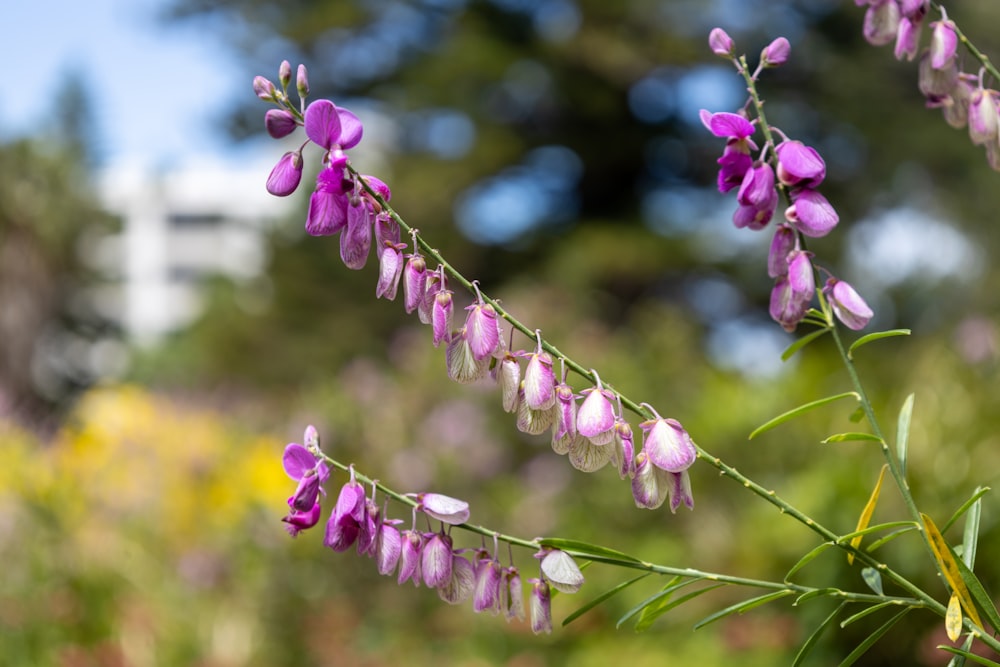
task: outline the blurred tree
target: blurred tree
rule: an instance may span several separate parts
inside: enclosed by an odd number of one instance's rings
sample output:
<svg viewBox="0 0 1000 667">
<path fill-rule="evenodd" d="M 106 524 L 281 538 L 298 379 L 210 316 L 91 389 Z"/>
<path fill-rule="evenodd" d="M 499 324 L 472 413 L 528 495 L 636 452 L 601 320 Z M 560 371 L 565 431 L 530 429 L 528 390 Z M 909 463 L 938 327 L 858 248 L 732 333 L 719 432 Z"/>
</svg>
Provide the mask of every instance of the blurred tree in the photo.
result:
<svg viewBox="0 0 1000 667">
<path fill-rule="evenodd" d="M 54 427 L 62 410 L 75 395 L 103 372 L 99 355 L 94 355 L 93 343 L 118 336 L 109 320 L 97 308 L 91 290 L 98 277 L 80 254 L 98 231 L 111 229 L 115 221 L 101 210 L 94 194 L 89 168 L 97 160 L 91 143 L 94 128 L 86 89 L 77 77 L 70 77 L 55 99 L 54 120 L 46 125 L 53 131 L 44 138 L 19 140 L 0 146 L 0 342 L 0 414 L 16 417 L 35 427 Z"/>
</svg>

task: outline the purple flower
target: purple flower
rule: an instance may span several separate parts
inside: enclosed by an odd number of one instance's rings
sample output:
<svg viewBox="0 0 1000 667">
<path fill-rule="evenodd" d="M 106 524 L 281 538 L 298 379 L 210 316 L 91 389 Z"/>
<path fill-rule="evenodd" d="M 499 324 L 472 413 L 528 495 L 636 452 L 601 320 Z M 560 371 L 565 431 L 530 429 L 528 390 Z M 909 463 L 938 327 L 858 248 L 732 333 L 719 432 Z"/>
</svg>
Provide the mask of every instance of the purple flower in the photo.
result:
<svg viewBox="0 0 1000 667">
<path fill-rule="evenodd" d="M 468 519 L 470 514 L 469 505 L 466 501 L 435 493 L 421 493 L 416 496 L 418 504 L 417 509 L 434 518 L 448 524 L 455 525 L 465 523 Z"/>
<path fill-rule="evenodd" d="M 497 366 L 496 373 L 497 380 L 501 387 L 502 405 L 505 412 L 512 413 L 517 412 L 518 408 L 520 380 L 520 365 L 516 356 L 508 351 L 504 355 Z"/>
<path fill-rule="evenodd" d="M 528 580 L 532 587 L 529 603 L 531 627 L 534 634 L 551 633 L 552 629 L 551 606 L 551 595 L 549 586 L 543 579 L 533 578 Z"/>
<path fill-rule="evenodd" d="M 424 537 L 416 531 L 409 529 L 401 532 L 401 550 L 397 580 L 397 584 L 402 584 L 408 580 L 412 580 L 415 586 L 419 586 L 422 580 L 421 565 L 421 555 L 424 544 Z"/>
<path fill-rule="evenodd" d="M 665 419 L 658 416 L 654 419 L 646 420 L 640 424 L 644 437 L 643 451 L 645 451 L 651 463 L 668 472 L 681 472 L 692 465 L 697 456 L 697 451 L 689 435 L 679 422 L 673 419 Z"/>
<path fill-rule="evenodd" d="M 503 605 L 505 617 L 508 622 L 515 619 L 523 620 L 525 616 L 523 600 L 523 594 L 519 572 L 516 567 L 511 566 L 504 569 L 503 576 Z"/>
<path fill-rule="evenodd" d="M 379 254 L 379 278 L 376 288 L 376 297 L 394 300 L 396 296 L 403 269 L 403 256 L 402 251 L 407 246 L 401 243 L 397 244 L 385 243 Z"/>
<path fill-rule="evenodd" d="M 931 67 L 938 70 L 943 69 L 954 62 L 958 41 L 954 23 L 947 19 L 946 15 L 940 20 L 930 24 L 932 32 L 929 51 Z"/>
<path fill-rule="evenodd" d="M 809 252 L 796 250 L 789 254 L 789 270 L 787 275 L 778 278 L 772 291 L 770 303 L 770 315 L 787 331 L 793 331 L 805 315 L 815 291 L 815 280 Z"/>
<path fill-rule="evenodd" d="M 361 532 L 361 523 L 364 519 L 365 507 L 365 493 L 363 487 L 353 479 L 352 473 L 352 479 L 342 487 L 336 504 L 327 523 L 324 541 L 324 545 L 338 552 L 343 552 L 352 546 Z"/>
<path fill-rule="evenodd" d="M 400 531 L 395 527 L 399 520 L 383 520 L 379 526 L 376 539 L 375 556 L 379 573 L 383 575 L 388 575 L 394 572 L 400 559 L 402 548 L 402 541 Z"/>
<path fill-rule="evenodd" d="M 611 432 L 611 439 L 606 442 L 599 444 L 590 439 L 583 437 L 578 437 L 571 440 L 567 449 L 568 460 L 574 468 L 583 472 L 592 473 L 602 468 L 611 461 L 615 453 L 615 448 L 612 442 L 614 438 L 613 428 Z"/>
<path fill-rule="evenodd" d="M 546 580 L 556 589 L 565 593 L 576 593 L 584 583 L 584 578 L 579 568 L 571 556 L 561 550 L 544 547 L 534 556 L 541 560 L 540 569 Z"/>
<path fill-rule="evenodd" d="M 482 361 L 492 356 L 499 348 L 501 339 L 497 313 L 493 306 L 481 301 L 468 307 L 468 313 L 465 326 L 466 334 L 472 353 L 473 358 L 477 361 Z"/>
<path fill-rule="evenodd" d="M 670 503 L 671 512 L 674 514 L 681 504 L 693 509 L 694 504 L 689 475 L 687 470 L 677 473 L 669 473 L 670 478 L 667 491 Z"/>
<path fill-rule="evenodd" d="M 283 60 L 279 66 L 279 80 L 283 89 L 287 87 L 291 79 L 291 66 L 288 60 Z"/>
<path fill-rule="evenodd" d="M 670 483 L 670 474 L 658 467 L 653 465 L 645 451 L 640 451 L 636 456 L 635 473 L 631 480 L 632 494 L 637 507 L 649 509 L 655 509 L 661 506 L 667 497 Z"/>
<path fill-rule="evenodd" d="M 897 60 L 901 60 L 905 57 L 907 61 L 912 61 L 916 54 L 918 49 L 920 32 L 923 24 L 918 20 L 916 21 L 905 16 L 900 19 L 898 28 L 894 54 Z"/>
<path fill-rule="evenodd" d="M 433 342 L 436 348 L 441 342 L 447 340 L 447 337 L 451 330 L 453 312 L 454 308 L 452 294 L 451 290 L 441 289 L 434 295 L 431 313 L 431 319 L 433 334 Z"/>
<path fill-rule="evenodd" d="M 613 430 L 615 422 L 615 415 L 611 401 L 613 394 L 609 391 L 602 388 L 598 382 L 598 386 L 583 390 L 584 399 L 577 413 L 577 432 L 582 436 L 591 440 L 594 444 L 601 445 L 610 443 L 614 436 Z"/>
<path fill-rule="evenodd" d="M 794 230 L 787 223 L 777 225 L 770 247 L 768 258 L 768 274 L 773 279 L 788 273 L 788 254 L 797 247 L 797 238 Z"/>
<path fill-rule="evenodd" d="M 473 597 L 473 609 L 477 612 L 488 611 L 496 615 L 500 610 L 503 600 L 502 588 L 503 584 L 503 569 L 499 561 L 485 553 L 477 559 L 474 567 L 475 575 L 475 585 Z"/>
<path fill-rule="evenodd" d="M 615 435 L 611 459 L 618 469 L 620 479 L 631 478 L 635 475 L 634 446 L 634 437 L 630 424 L 619 415 L 615 424 Z"/>
<path fill-rule="evenodd" d="M 793 203 L 785 210 L 785 217 L 795 228 L 806 236 L 815 237 L 821 237 L 826 235 L 839 223 L 839 217 L 835 210 L 826 198 L 816 190 L 805 188 L 795 188 L 789 193 Z"/>
<path fill-rule="evenodd" d="M 453 561 L 452 542 L 450 537 L 442 533 L 434 533 L 426 536 L 421 555 L 421 571 L 424 583 L 429 587 L 438 588 L 451 583 Z"/>
<path fill-rule="evenodd" d="M 302 154 L 298 151 L 290 151 L 283 155 L 270 173 L 266 182 L 266 189 L 272 195 L 281 197 L 291 195 L 297 188 L 301 180 L 303 167 Z"/>
<path fill-rule="evenodd" d="M 524 374 L 524 399 L 529 408 L 536 410 L 546 410 L 552 407 L 556 402 L 555 391 L 555 377 L 553 369 L 553 361 L 550 354 L 542 350 L 540 335 L 537 350 L 531 353 L 520 353 L 529 359 Z"/>
<path fill-rule="evenodd" d="M 717 180 L 719 192 L 725 193 L 741 184 L 745 175 L 752 165 L 751 151 L 756 151 L 757 147 L 749 137 L 754 133 L 754 125 L 741 115 L 727 112 L 713 113 L 703 109 L 700 112 L 700 118 L 705 127 L 716 136 L 726 138 L 727 143 L 722 156 L 717 161 L 720 167 Z"/>
<path fill-rule="evenodd" d="M 781 183 L 787 186 L 793 186 L 797 185 L 810 188 L 815 188 L 824 180 L 826 173 L 826 168 L 824 160 L 814 148 L 804 145 L 801 141 L 793 140 L 786 140 L 777 146 L 776 151 L 778 161 L 777 176 Z"/>
<path fill-rule="evenodd" d="M 876 0 L 869 5 L 865 14 L 863 26 L 863 35 L 868 42 L 875 46 L 882 46 L 890 43 L 895 40 L 899 28 L 901 17 L 900 9 L 895 0 Z"/>
<path fill-rule="evenodd" d="M 932 54 L 929 50 L 925 50 L 918 63 L 918 88 L 925 97 L 938 99 L 949 96 L 960 80 L 956 59 L 953 58 L 945 63 L 941 68 L 934 68 Z"/>
<path fill-rule="evenodd" d="M 968 126 L 970 138 L 973 144 L 980 145 L 997 141 L 998 131 L 1000 124 L 995 91 L 988 89 L 984 89 L 981 83 L 979 87 L 973 94 L 970 100 L 968 110 Z"/>
<path fill-rule="evenodd" d="M 464 326 L 447 336 L 446 355 L 446 362 L 448 377 L 462 384 L 469 384 L 483 379 L 489 375 L 490 357 L 476 359 L 468 334 L 467 326 Z"/>
<path fill-rule="evenodd" d="M 723 29 L 716 27 L 710 31 L 708 43 L 713 53 L 722 57 L 731 58 L 734 54 L 734 41 Z"/>
<path fill-rule="evenodd" d="M 784 37 L 778 37 L 762 50 L 761 57 L 761 64 L 765 67 L 776 67 L 786 62 L 790 53 L 790 42 Z"/>
<path fill-rule="evenodd" d="M 404 268 L 403 274 L 404 308 L 406 313 L 411 313 L 416 310 L 420 302 L 424 299 L 427 275 L 426 268 L 426 259 L 416 251 L 408 259 Z"/>
<path fill-rule="evenodd" d="M 516 401 L 517 412 L 515 425 L 518 430 L 524 433 L 535 435 L 543 433 L 553 425 L 557 415 L 554 407 L 542 410 L 531 409 L 525 398 L 524 382 L 521 382 Z"/>
<path fill-rule="evenodd" d="M 564 454 L 568 451 L 570 446 L 578 438 L 577 427 L 577 411 L 576 396 L 571 386 L 562 382 L 555 386 L 555 391 L 557 416 L 552 436 L 552 446 L 557 453 Z"/>
<path fill-rule="evenodd" d="M 830 277 L 823 288 L 823 294 L 827 299 L 833 309 L 835 315 L 844 325 L 853 330 L 860 330 L 866 326 L 874 314 L 869 306 L 850 284 L 841 280 Z"/>
<path fill-rule="evenodd" d="M 320 171 L 317 176 L 316 188 L 310 198 L 309 207 L 305 226 L 307 233 L 313 236 L 323 236 L 336 234 L 347 226 L 347 209 L 349 205 L 349 197 L 347 193 L 352 189 L 351 183 L 343 178 L 343 169 L 328 168 Z"/>
<path fill-rule="evenodd" d="M 297 126 L 295 118 L 290 111 L 283 109 L 272 109 L 265 112 L 265 128 L 269 135 L 276 139 L 280 139 L 294 132 Z"/>
<path fill-rule="evenodd" d="M 472 564 L 464 557 L 458 554 L 452 554 L 451 579 L 437 589 L 439 597 L 450 604 L 458 604 L 467 599 L 474 589 L 474 570 Z"/>
<path fill-rule="evenodd" d="M 294 495 L 288 499 L 288 503 L 291 508 L 300 512 L 310 512 L 317 502 L 319 494 L 322 490 L 321 485 L 329 478 L 329 469 L 325 463 L 319 459 L 306 447 L 297 443 L 289 443 L 285 448 L 282 459 L 283 468 L 289 477 L 299 483 Z M 310 434 L 316 431 L 311 425 L 306 431 L 308 443 Z"/>
<path fill-rule="evenodd" d="M 737 200 L 739 204 L 756 208 L 762 208 L 770 206 L 775 193 L 775 174 L 769 163 L 764 162 L 755 165 L 750 169 L 746 173 L 737 194 Z"/>
<path fill-rule="evenodd" d="M 348 268 L 355 270 L 361 270 L 365 265 L 371 248 L 372 238 L 372 226 L 374 219 L 374 212 L 370 200 L 365 197 L 357 196 L 350 199 L 347 208 L 346 221 L 346 228 L 340 238 L 340 251 L 341 259 Z"/>
<path fill-rule="evenodd" d="M 286 524 L 286 529 L 293 538 L 301 531 L 315 526 L 319 521 L 321 514 L 321 506 L 317 501 L 309 511 L 300 511 L 293 508 L 289 512 L 282 520 Z"/>
</svg>

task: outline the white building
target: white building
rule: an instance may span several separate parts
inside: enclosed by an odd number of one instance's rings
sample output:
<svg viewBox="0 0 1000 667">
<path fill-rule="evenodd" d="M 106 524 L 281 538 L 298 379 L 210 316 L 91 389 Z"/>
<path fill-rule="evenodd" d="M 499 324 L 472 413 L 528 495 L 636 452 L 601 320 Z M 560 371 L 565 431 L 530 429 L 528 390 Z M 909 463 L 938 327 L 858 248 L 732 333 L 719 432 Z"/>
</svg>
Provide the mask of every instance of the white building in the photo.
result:
<svg viewBox="0 0 1000 667">
<path fill-rule="evenodd" d="M 186 325 L 200 314 L 199 284 L 206 276 L 221 273 L 243 281 L 259 276 L 267 259 L 263 232 L 294 206 L 295 198 L 276 198 L 265 191 L 265 183 L 273 164 L 255 160 L 237 166 L 210 161 L 192 162 L 181 167 L 157 171 L 146 168 L 120 166 L 101 174 L 99 195 L 106 209 L 122 219 L 122 233 L 101 240 L 94 246 L 95 262 L 121 282 L 98 298 L 103 311 L 121 322 L 129 341 L 140 345 L 153 345 L 165 335 Z"/>
</svg>

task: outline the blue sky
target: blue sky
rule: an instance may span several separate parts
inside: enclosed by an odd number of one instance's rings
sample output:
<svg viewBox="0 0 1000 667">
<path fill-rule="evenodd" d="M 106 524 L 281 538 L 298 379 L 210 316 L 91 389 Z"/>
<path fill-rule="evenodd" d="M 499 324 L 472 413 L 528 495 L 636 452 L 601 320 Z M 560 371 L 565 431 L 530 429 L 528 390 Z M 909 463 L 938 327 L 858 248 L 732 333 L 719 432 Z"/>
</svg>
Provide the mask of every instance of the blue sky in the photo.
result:
<svg viewBox="0 0 1000 667">
<path fill-rule="evenodd" d="M 151 166 L 164 166 L 204 154 L 222 158 L 228 152 L 224 137 L 215 138 L 219 130 L 213 125 L 227 102 L 251 93 L 249 80 L 240 73 L 228 51 L 213 52 L 212 47 L 217 41 L 203 31 L 185 27 L 164 28 L 155 16 L 166 0 L 37 0 L 7 4 L 4 9 L 4 37 L 0 42 L 0 60 L 5 66 L 5 95 L 0 107 L 0 140 L 34 132 L 44 136 L 45 128 L 35 126 L 51 112 L 53 95 L 69 72 L 82 72 L 87 85 L 93 88 L 98 124 L 96 130 L 103 159 L 109 163 L 141 163 Z"/>
</svg>

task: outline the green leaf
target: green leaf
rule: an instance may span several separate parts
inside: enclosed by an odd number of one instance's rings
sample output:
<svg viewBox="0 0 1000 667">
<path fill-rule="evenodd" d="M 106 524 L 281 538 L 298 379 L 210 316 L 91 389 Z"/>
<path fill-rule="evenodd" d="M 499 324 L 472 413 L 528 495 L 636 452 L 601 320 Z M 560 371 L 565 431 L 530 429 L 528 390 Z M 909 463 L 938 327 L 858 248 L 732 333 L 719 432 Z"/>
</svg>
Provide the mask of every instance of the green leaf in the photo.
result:
<svg viewBox="0 0 1000 667">
<path fill-rule="evenodd" d="M 616 629 L 651 604 L 655 604 L 665 598 L 667 598 L 675 591 L 701 580 L 697 578 L 686 579 L 679 576 L 675 576 L 658 592 L 648 597 L 628 611 L 623 616 L 619 618 L 616 624 Z"/>
<path fill-rule="evenodd" d="M 847 667 L 853 664 L 873 645 L 897 623 L 911 608 L 905 608 L 873 632 L 840 663 L 840 667 Z"/>
<path fill-rule="evenodd" d="M 829 436 L 820 442 L 826 444 L 837 442 L 854 441 L 867 441 L 882 442 L 882 439 L 872 434 L 860 432 L 847 432 Z"/>
<path fill-rule="evenodd" d="M 966 522 L 963 535 L 962 556 L 963 560 L 970 570 L 974 570 L 975 559 L 978 542 L 981 512 L 981 499 L 977 499 L 972 505 L 966 516 Z"/>
<path fill-rule="evenodd" d="M 688 601 L 717 588 L 728 585 L 720 582 L 691 592 L 683 596 L 672 600 L 661 600 L 660 603 L 642 609 L 640 617 L 636 623 L 635 628 L 635 632 L 642 632 L 649 628 L 656 619 L 672 609 Z"/>
<path fill-rule="evenodd" d="M 978 578 L 966 564 L 962 558 L 954 557 L 954 552 L 952 552 L 958 571 L 971 597 L 986 616 L 994 631 L 1000 632 L 1000 616 L 994 603 Z M 967 611 L 967 615 L 975 621 L 979 621 L 973 612 Z M 982 623 L 978 623 L 982 627 Z"/>
<path fill-rule="evenodd" d="M 875 569 L 871 567 L 866 567 L 862 569 L 862 575 L 863 579 L 870 589 L 879 595 L 884 595 L 881 577 L 880 573 Z"/>
<path fill-rule="evenodd" d="M 640 559 L 610 548 L 581 541 L 561 538 L 544 538 L 538 541 L 540 545 L 573 552 L 582 556 L 594 556 L 601 560 L 620 561 L 639 563 Z"/>
<path fill-rule="evenodd" d="M 789 589 L 785 589 L 766 594 L 737 603 L 710 615 L 697 622 L 692 628 L 696 630 L 718 620 L 735 613 L 741 614 L 752 609 L 774 600 L 793 595 L 796 591 Z"/>
<path fill-rule="evenodd" d="M 965 656 L 961 655 L 955 655 L 949 663 L 947 667 L 964 667 L 965 663 Z M 967 652 L 970 651 L 974 638 L 970 633 L 967 637 L 962 649 Z"/>
<path fill-rule="evenodd" d="M 859 423 L 865 418 L 866 414 L 863 406 L 859 405 L 851 414 L 848 418 L 852 423 Z"/>
<path fill-rule="evenodd" d="M 901 470 L 904 477 L 906 473 L 907 452 L 908 440 L 915 394 L 911 393 L 904 401 L 903 405 L 900 410 L 897 427 L 897 456 L 899 460 Z"/>
<path fill-rule="evenodd" d="M 799 350 L 821 336 L 832 330 L 828 327 L 824 326 L 823 328 L 812 332 L 798 339 L 785 349 L 781 356 L 781 361 L 786 361 L 794 355 Z"/>
<path fill-rule="evenodd" d="M 888 606 L 895 605 L 899 606 L 897 601 L 887 601 L 882 603 L 872 605 L 852 615 L 840 623 L 840 627 L 844 628 L 858 620 L 878 611 Z"/>
<path fill-rule="evenodd" d="M 784 582 L 789 582 L 793 574 L 809 563 L 823 552 L 835 544 L 831 542 L 824 542 L 813 549 L 802 557 L 786 574 L 784 578 Z"/>
<path fill-rule="evenodd" d="M 803 644 L 797 653 L 791 667 L 798 667 L 811 651 L 826 630 L 835 620 L 848 603 L 842 602 L 812 633 Z"/>
<path fill-rule="evenodd" d="M 770 420 L 756 429 L 750 434 L 748 439 L 752 439 L 758 435 L 805 413 L 843 398 L 852 397 L 857 401 L 861 399 L 856 392 L 846 392 L 844 393 L 827 397 L 801 405 Z"/>
<path fill-rule="evenodd" d="M 949 520 L 945 524 L 941 531 L 942 532 L 946 532 L 972 505 L 988 492 L 992 489 L 989 487 L 977 487 L 973 494 L 963 505 L 959 507 Z"/>
<path fill-rule="evenodd" d="M 996 662 L 975 654 L 967 650 L 959 649 L 951 646 L 943 645 L 938 645 L 936 648 L 946 651 L 953 654 L 961 656 L 979 664 L 989 667 L 1000 667 L 1000 663 Z"/>
<path fill-rule="evenodd" d="M 562 621 L 562 625 L 565 626 L 603 602 L 609 599 L 621 591 L 642 579 L 648 577 L 651 573 L 647 572 L 639 575 L 627 581 L 623 582 L 608 590 L 583 605 L 570 614 Z"/>
<path fill-rule="evenodd" d="M 842 592 L 841 590 L 830 586 L 829 588 L 815 589 L 802 594 L 793 602 L 793 606 L 797 606 L 814 598 L 823 597 L 830 595 L 834 595 Z"/>
<path fill-rule="evenodd" d="M 904 527 L 909 530 L 916 529 L 916 524 L 912 521 L 904 521 L 900 521 L 886 522 L 848 533 L 841 536 L 837 539 L 837 543 L 841 544 L 854 538 L 854 537 L 867 535 L 871 533 L 878 532 L 894 528 L 899 528 Z"/>
<path fill-rule="evenodd" d="M 861 346 L 873 341 L 889 337 L 902 336 L 906 336 L 911 334 L 911 330 L 907 329 L 895 329 L 878 332 L 868 334 L 856 340 L 848 349 L 848 358 L 853 360 L 853 352 Z"/>
<path fill-rule="evenodd" d="M 900 536 L 917 528 L 916 524 L 912 522 L 901 522 L 909 525 L 905 527 L 895 531 L 871 543 L 865 550 L 865 551 L 870 553 L 873 552 L 885 544 Z"/>
</svg>

